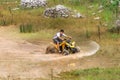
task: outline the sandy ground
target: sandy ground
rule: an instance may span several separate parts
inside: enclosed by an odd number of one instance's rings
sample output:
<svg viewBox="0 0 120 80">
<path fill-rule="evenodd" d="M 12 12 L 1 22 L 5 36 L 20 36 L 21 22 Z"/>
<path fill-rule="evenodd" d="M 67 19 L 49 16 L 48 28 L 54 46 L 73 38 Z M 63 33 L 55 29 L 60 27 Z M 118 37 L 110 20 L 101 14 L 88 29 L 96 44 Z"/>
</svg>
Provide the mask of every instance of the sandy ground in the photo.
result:
<svg viewBox="0 0 120 80">
<path fill-rule="evenodd" d="M 83 58 L 85 56 L 90 56 L 94 54 L 99 50 L 99 46 L 96 42 L 92 41 L 88 41 L 81 44 L 80 46 L 81 50 L 80 53 L 73 54 L 66 56 L 64 56 L 60 54 L 45 54 L 45 49 L 47 46 L 48 45 L 43 43 L 38 45 L 37 44 L 33 44 L 19 38 L 20 39 L 18 39 L 7 34 L 3 34 L 4 31 L 6 31 L 6 29 L 5 27 L 3 28 L 4 27 L 0 28 L 0 75 L 1 79 L 5 78 L 5 79 L 9 78 L 9 77 L 14 79 L 18 78 L 22 79 L 29 78 L 47 78 L 49 79 L 51 75 L 51 71 L 52 71 L 54 76 L 56 76 L 61 72 L 68 71 L 80 68 L 82 68 L 87 67 L 83 64 L 78 63 L 79 59 Z"/>
</svg>

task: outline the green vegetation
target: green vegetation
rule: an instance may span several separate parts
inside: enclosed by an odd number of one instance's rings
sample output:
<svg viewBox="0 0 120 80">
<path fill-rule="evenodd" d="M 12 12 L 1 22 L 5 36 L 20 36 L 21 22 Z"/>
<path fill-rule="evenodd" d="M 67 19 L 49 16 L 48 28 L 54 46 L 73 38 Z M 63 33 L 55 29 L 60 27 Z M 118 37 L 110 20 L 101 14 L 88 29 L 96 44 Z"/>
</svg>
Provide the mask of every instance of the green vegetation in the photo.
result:
<svg viewBox="0 0 120 80">
<path fill-rule="evenodd" d="M 91 69 L 79 70 L 63 73 L 61 74 L 59 78 L 53 79 L 56 80 L 74 80 L 72 79 L 77 80 L 119 80 L 120 78 L 120 68 L 112 68 L 104 69 L 100 68 L 102 69 L 98 68 L 93 68 Z"/>
<path fill-rule="evenodd" d="M 45 28 L 46 26 L 49 27 L 49 25 L 47 25 L 52 22 L 49 21 L 54 19 L 47 20 L 43 17 L 43 13 L 45 8 L 29 9 L 23 9 L 19 8 L 21 9 L 15 11 L 11 9 L 17 8 L 15 7 L 19 7 L 18 4 L 20 3 L 11 3 L 7 4 L 8 5 L 4 4 L 0 5 L 2 6 L 0 14 L 0 17 L 1 25 L 17 24 L 24 23 L 28 23 L 28 22 L 32 23 L 32 25 L 38 26 L 46 25 L 44 26 Z M 77 10 L 81 12 L 81 13 L 86 15 L 87 17 L 88 15 L 91 16 L 92 12 L 96 12 L 96 10 L 99 6 L 99 4 L 95 5 L 97 4 L 93 4 L 91 5 L 95 6 L 92 10 L 87 10 L 88 8 L 86 10 L 86 7 L 90 6 L 88 3 L 87 5 L 88 1 L 84 2 L 86 1 L 81 1 L 81 2 L 78 0 L 73 0 L 75 1 L 71 0 L 72 1 L 66 0 L 61 0 L 63 1 L 57 0 L 49 0 L 48 4 L 49 2 L 48 6 L 51 7 L 57 4 L 62 4 L 67 6 L 73 9 L 73 10 Z M 105 20 L 106 21 L 112 20 L 111 19 L 111 15 L 112 15 L 111 11 L 108 10 L 99 15 Z M 53 25 L 50 25 L 53 27 L 57 25 L 57 23 Z M 67 20 L 69 19 L 66 19 L 69 24 L 70 22 L 68 21 L 72 19 Z M 1 0 L 5 2 L 7 0 Z M 44 23 L 48 23 L 48 24 L 44 25 L 46 24 Z M 60 20 L 59 18 L 58 22 Z M 58 25 L 61 26 L 63 25 Z M 65 25 L 68 26 L 70 25 Z M 10 0 L 12 1 L 14 0 Z M 77 19 L 76 21 L 78 21 Z M 78 4 L 75 4 L 76 3 Z"/>
<path fill-rule="evenodd" d="M 23 33 L 30 33 L 34 31 L 32 28 L 33 26 L 30 24 L 22 24 L 18 27 L 20 27 L 20 32 Z"/>
</svg>

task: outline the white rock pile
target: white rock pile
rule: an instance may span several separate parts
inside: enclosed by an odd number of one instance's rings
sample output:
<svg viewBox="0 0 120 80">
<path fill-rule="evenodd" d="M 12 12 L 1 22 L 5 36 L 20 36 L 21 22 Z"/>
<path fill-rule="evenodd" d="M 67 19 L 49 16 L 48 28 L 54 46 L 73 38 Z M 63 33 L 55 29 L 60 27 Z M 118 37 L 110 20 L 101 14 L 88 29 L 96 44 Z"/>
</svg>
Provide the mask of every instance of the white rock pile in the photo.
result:
<svg viewBox="0 0 120 80">
<path fill-rule="evenodd" d="M 68 17 L 69 16 L 71 11 L 70 10 L 70 9 L 62 5 L 57 5 L 57 6 L 49 8 L 46 8 L 45 12 L 44 10 L 44 16 L 49 17 L 55 17 L 53 18 L 58 17 Z"/>
<path fill-rule="evenodd" d="M 47 5 L 47 1 L 45 0 L 21 0 L 21 6 L 24 7 L 30 8 L 41 7 L 45 7 Z"/>
<path fill-rule="evenodd" d="M 83 18 L 84 16 L 80 14 L 80 13 L 70 9 L 71 8 L 66 7 L 63 5 L 56 5 L 55 7 L 47 8 L 46 9 L 44 12 L 44 16 L 49 17 L 53 17 L 54 18 L 58 17 L 62 17 L 66 18 L 72 16 L 70 17 L 79 18 Z"/>
</svg>

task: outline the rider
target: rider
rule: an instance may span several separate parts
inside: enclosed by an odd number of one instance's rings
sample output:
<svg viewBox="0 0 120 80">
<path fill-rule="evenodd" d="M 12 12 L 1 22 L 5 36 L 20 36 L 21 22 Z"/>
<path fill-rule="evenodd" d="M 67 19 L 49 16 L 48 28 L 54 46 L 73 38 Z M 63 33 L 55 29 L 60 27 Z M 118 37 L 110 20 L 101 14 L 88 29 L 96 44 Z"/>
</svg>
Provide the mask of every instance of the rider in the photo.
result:
<svg viewBox="0 0 120 80">
<path fill-rule="evenodd" d="M 59 45 L 63 40 L 62 36 L 63 37 L 68 37 L 70 36 L 66 36 L 68 35 L 64 34 L 64 30 L 62 29 L 58 32 L 57 32 L 53 38 L 53 41 L 57 46 L 58 51 L 61 53 L 61 51 L 59 47 Z M 70 38 L 71 38 L 72 37 L 70 37 Z"/>
</svg>

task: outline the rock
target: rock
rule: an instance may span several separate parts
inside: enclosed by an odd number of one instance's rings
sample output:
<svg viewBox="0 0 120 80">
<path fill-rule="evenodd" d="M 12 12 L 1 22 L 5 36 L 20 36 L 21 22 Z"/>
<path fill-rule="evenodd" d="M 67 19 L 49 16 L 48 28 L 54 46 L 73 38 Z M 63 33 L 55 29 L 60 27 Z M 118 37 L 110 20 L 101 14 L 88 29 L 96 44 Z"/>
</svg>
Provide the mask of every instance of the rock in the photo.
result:
<svg viewBox="0 0 120 80">
<path fill-rule="evenodd" d="M 103 26 L 107 27 L 109 25 L 107 23 L 103 23 Z"/>
<path fill-rule="evenodd" d="M 77 13 L 73 15 L 72 16 L 72 17 L 77 18 L 84 18 L 86 16 L 81 15 L 83 14 Z"/>
<path fill-rule="evenodd" d="M 100 19 L 100 17 L 96 17 L 93 19 L 98 20 Z"/>
<path fill-rule="evenodd" d="M 115 22 L 116 26 L 115 27 L 119 29 L 120 29 L 120 20 L 116 20 L 116 24 Z"/>
<path fill-rule="evenodd" d="M 56 17 L 55 8 L 46 8 L 46 10 L 44 12 L 44 16 L 49 17 Z"/>
<path fill-rule="evenodd" d="M 99 10 L 98 13 L 104 12 L 103 11 L 103 10 Z"/>
<path fill-rule="evenodd" d="M 55 18 L 58 17 L 62 17 L 66 18 L 70 16 L 74 17 L 75 18 L 82 18 L 86 16 L 84 16 L 75 10 L 72 11 L 71 9 L 66 7 L 62 5 L 56 5 L 55 7 L 47 8 L 46 9 L 44 12 L 44 16 L 47 17 L 51 17 Z"/>
<path fill-rule="evenodd" d="M 49 8 L 46 8 L 45 12 L 44 10 L 44 16 L 49 17 L 68 17 L 70 14 L 70 9 L 62 5 L 57 5 L 57 6 Z"/>
<path fill-rule="evenodd" d="M 110 29 L 109 31 L 113 33 L 120 33 L 120 20 L 118 19 L 117 21 L 116 19 L 115 26 Z"/>
<path fill-rule="evenodd" d="M 14 8 L 11 10 L 16 11 L 14 10 L 19 10 L 19 8 Z"/>
<path fill-rule="evenodd" d="M 93 14 L 92 12 L 92 15 L 96 15 L 95 11 Z"/>
<path fill-rule="evenodd" d="M 57 5 L 55 8 L 56 11 L 59 16 L 64 17 L 68 17 L 70 13 L 70 9 L 62 5 Z"/>
<path fill-rule="evenodd" d="M 98 10 L 102 10 L 103 9 L 103 5 L 100 5 L 98 9 Z"/>
<path fill-rule="evenodd" d="M 91 9 L 95 7 L 94 6 L 92 5 L 87 8 Z"/>
<path fill-rule="evenodd" d="M 21 0 L 21 4 L 19 4 L 23 7 L 31 8 L 32 6 L 32 8 L 39 7 L 45 7 L 47 5 L 47 1 L 45 0 Z"/>
<path fill-rule="evenodd" d="M 120 20 L 116 20 L 116 25 L 119 26 L 120 26 Z"/>
</svg>

